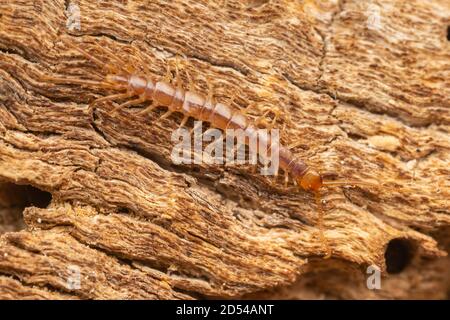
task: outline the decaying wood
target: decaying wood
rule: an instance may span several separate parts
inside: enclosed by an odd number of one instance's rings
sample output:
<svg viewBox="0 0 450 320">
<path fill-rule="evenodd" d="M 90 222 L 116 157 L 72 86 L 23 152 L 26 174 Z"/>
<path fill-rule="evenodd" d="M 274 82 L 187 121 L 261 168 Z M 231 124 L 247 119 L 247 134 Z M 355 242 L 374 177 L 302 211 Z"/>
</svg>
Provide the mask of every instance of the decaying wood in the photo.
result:
<svg viewBox="0 0 450 320">
<path fill-rule="evenodd" d="M 0 214 L 2 221 L 0 247 L 0 298 L 85 298 L 183 299 L 217 297 L 312 298 L 447 298 L 449 287 L 449 252 L 450 197 L 450 45 L 445 35 L 450 21 L 449 1 L 237 1 L 38 1 L 16 0 L 0 2 Z M 87 86 L 56 84 L 44 80 L 45 75 L 88 78 L 99 69 L 61 41 L 61 36 L 96 53 L 99 46 L 107 47 L 137 66 L 145 64 L 155 77 L 164 75 L 167 66 L 174 66 L 177 54 L 187 58 L 180 63 L 184 82 L 188 71 L 198 92 L 208 94 L 208 80 L 213 86 L 216 100 L 243 108 L 250 104 L 250 116 L 258 117 L 266 106 L 280 113 L 277 125 L 282 130 L 282 142 L 297 145 L 292 151 L 328 176 L 386 183 L 386 188 L 338 188 L 325 191 L 325 232 L 334 253 L 331 259 L 323 260 L 324 247 L 317 235 L 317 212 L 312 195 L 302 191 L 287 192 L 268 183 L 248 167 L 209 165 L 173 165 L 171 134 L 182 120 L 178 115 L 159 121 L 160 111 L 138 116 L 139 105 L 112 115 L 113 104 L 107 103 L 88 108 L 89 101 L 109 92 Z M 29 191 L 17 186 L 28 185 L 51 194 L 52 200 L 48 206 L 13 198 Z M 383 271 L 382 290 L 366 289 L 366 266 L 376 265 Z M 79 8 L 80 28 L 72 26 L 74 8 Z M 15 219 L 22 211 L 26 227 Z"/>
</svg>

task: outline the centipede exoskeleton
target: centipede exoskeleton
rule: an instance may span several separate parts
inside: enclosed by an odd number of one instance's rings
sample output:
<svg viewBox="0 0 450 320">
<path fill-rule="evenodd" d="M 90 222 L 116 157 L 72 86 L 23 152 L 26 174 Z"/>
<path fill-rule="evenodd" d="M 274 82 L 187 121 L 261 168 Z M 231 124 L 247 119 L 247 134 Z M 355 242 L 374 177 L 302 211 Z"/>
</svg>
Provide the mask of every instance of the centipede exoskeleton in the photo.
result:
<svg viewBox="0 0 450 320">
<path fill-rule="evenodd" d="M 135 72 L 134 68 L 129 67 L 116 55 L 106 48 L 101 48 L 105 55 L 119 66 L 107 64 L 87 51 L 64 40 L 65 43 L 69 45 L 95 64 L 109 72 L 99 81 L 85 80 L 76 78 L 46 77 L 50 81 L 57 82 L 96 86 L 116 91 L 118 93 L 97 99 L 90 104 L 93 105 L 101 102 L 130 99 L 116 107 L 115 111 L 128 106 L 137 105 L 150 100 L 152 105 L 139 112 L 146 114 L 159 106 L 167 107 L 167 111 L 161 118 L 166 118 L 175 112 L 183 114 L 183 119 L 180 126 L 184 126 L 189 118 L 210 123 L 211 127 L 220 129 L 224 132 L 228 129 L 240 129 L 249 137 L 255 136 L 259 139 L 267 139 L 264 144 L 269 146 L 270 152 L 276 151 L 279 156 L 279 166 L 285 173 L 286 177 L 290 177 L 303 190 L 314 193 L 319 213 L 318 226 L 320 237 L 326 248 L 326 258 L 332 254 L 324 234 L 323 225 L 323 218 L 324 210 L 321 203 L 320 190 L 324 187 L 348 185 L 371 185 L 370 183 L 355 181 L 346 181 L 342 180 L 325 181 L 320 173 L 308 165 L 302 160 L 294 155 L 288 148 L 279 143 L 271 143 L 270 136 L 263 136 L 257 135 L 258 125 L 240 111 L 236 110 L 225 104 L 214 101 L 211 95 L 206 96 L 196 93 L 193 89 L 185 90 L 180 84 L 177 72 L 176 85 L 172 85 L 168 78 L 157 80 L 148 74 Z M 264 150 L 266 155 L 268 150 Z"/>
</svg>

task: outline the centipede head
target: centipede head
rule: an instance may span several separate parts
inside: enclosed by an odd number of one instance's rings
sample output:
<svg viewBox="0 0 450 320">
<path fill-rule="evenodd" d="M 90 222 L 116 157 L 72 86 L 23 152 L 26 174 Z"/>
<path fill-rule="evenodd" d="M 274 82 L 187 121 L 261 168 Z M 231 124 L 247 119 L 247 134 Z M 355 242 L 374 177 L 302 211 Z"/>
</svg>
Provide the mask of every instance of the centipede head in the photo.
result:
<svg viewBox="0 0 450 320">
<path fill-rule="evenodd" d="M 323 185 L 323 179 L 321 175 L 316 171 L 311 169 L 309 169 L 298 181 L 302 188 L 307 191 L 317 192 Z"/>
</svg>

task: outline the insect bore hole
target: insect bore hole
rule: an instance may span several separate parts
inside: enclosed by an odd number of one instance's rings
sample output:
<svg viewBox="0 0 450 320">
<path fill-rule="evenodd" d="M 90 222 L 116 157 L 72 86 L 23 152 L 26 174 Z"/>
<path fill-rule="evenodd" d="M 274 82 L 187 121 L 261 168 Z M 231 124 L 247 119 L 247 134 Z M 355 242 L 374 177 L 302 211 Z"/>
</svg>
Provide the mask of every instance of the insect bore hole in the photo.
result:
<svg viewBox="0 0 450 320">
<path fill-rule="evenodd" d="M 447 26 L 447 40 L 450 41 L 450 26 Z"/>
<path fill-rule="evenodd" d="M 400 238 L 396 238 L 391 240 L 386 247 L 385 256 L 386 269 L 389 274 L 397 274 L 403 271 L 411 262 L 414 256 L 415 250 L 415 246 L 409 241 L 405 239 Z"/>
</svg>

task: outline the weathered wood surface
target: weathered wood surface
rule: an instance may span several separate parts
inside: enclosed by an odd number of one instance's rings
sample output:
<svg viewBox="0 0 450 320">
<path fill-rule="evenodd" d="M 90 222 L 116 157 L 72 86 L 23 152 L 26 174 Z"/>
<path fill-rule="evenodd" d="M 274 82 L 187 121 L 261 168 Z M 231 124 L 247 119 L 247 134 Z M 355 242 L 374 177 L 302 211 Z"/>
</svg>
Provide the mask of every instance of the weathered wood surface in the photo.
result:
<svg viewBox="0 0 450 320">
<path fill-rule="evenodd" d="M 121 1 L 39 1 L 17 0 L 0 2 L 0 142 L 1 216 L 17 217 L 18 208 L 29 205 L 11 197 L 13 185 L 29 185 L 52 194 L 52 201 L 48 207 L 27 207 L 23 213 L 26 226 L 21 232 L 16 218 L 2 219 L 0 247 L 0 298 L 119 298 L 178 299 L 216 297 L 371 298 L 448 298 L 449 281 L 450 169 L 450 45 L 446 34 L 450 19 L 450 5 L 447 0 L 421 1 Z M 187 56 L 181 67 L 190 74 L 197 90 L 207 95 L 207 80 L 213 85 L 216 100 L 229 103 L 235 94 L 236 105 L 243 108 L 252 103 L 251 114 L 258 117 L 265 106 L 281 112 L 276 127 L 283 128 L 282 139 L 286 144 L 296 143 L 293 152 L 329 176 L 384 182 L 387 188 L 331 189 L 324 193 L 326 235 L 334 252 L 331 259 L 323 260 L 324 248 L 317 236 L 317 214 L 313 196 L 302 191 L 285 193 L 282 186 L 274 188 L 247 167 L 207 165 L 176 166 L 171 163 L 171 134 L 180 122 L 180 116 L 158 121 L 161 111 L 140 117 L 137 106 L 112 115 L 113 104 L 100 104 L 90 111 L 88 102 L 108 92 L 86 86 L 55 84 L 45 80 L 44 75 L 87 77 L 100 70 L 61 41 L 61 37 L 89 49 L 106 46 L 137 66 L 145 64 L 155 77 L 164 75 L 167 65 L 174 66 L 176 53 Z M 365 268 L 373 264 L 397 273 L 383 276 L 382 290 L 367 290 Z M 67 23 L 75 4 L 80 10 L 80 29 L 68 30 Z M 74 271 L 81 274 L 80 284 L 73 286 Z"/>
</svg>

